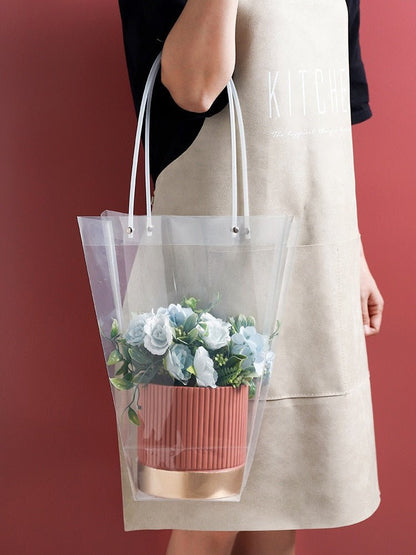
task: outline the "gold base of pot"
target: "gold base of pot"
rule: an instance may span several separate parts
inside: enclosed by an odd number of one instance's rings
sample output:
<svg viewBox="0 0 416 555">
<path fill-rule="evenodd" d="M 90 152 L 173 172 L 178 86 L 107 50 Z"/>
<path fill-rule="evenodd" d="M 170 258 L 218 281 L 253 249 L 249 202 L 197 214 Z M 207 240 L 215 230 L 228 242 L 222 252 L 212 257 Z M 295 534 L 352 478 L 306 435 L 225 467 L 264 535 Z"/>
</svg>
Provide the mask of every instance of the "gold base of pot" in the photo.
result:
<svg viewBox="0 0 416 555">
<path fill-rule="evenodd" d="M 236 495 L 240 493 L 244 472 L 244 465 L 228 469 L 205 471 L 177 471 L 158 469 L 140 464 L 139 462 L 138 469 L 138 486 L 141 491 L 150 495 L 164 498 L 179 499 L 216 499 Z"/>
</svg>

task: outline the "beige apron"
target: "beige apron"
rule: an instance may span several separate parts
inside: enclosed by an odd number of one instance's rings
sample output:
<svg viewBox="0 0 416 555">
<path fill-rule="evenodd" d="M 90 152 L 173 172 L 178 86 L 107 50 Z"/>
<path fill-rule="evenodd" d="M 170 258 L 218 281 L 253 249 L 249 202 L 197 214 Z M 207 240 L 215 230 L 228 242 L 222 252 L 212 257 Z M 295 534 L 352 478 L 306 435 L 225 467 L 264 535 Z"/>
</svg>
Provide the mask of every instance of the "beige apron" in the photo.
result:
<svg viewBox="0 0 416 555">
<path fill-rule="evenodd" d="M 239 95 L 245 124 L 251 214 L 291 213 L 303 217 L 291 280 L 287 293 L 281 333 L 276 344 L 276 357 L 255 457 L 248 481 L 240 502 L 170 501 L 133 501 L 124 459 L 120 449 L 125 529 L 266 530 L 338 527 L 368 519 L 380 503 L 370 383 L 360 305 L 360 237 L 357 220 L 349 96 L 348 57 L 348 15 L 345 0 L 239 0 L 236 30 L 236 66 L 233 78 Z M 229 109 L 205 120 L 200 133 L 190 147 L 161 173 L 157 181 L 153 213 L 158 214 L 210 214 L 225 215 L 231 213 L 231 161 L 229 126 Z"/>
</svg>

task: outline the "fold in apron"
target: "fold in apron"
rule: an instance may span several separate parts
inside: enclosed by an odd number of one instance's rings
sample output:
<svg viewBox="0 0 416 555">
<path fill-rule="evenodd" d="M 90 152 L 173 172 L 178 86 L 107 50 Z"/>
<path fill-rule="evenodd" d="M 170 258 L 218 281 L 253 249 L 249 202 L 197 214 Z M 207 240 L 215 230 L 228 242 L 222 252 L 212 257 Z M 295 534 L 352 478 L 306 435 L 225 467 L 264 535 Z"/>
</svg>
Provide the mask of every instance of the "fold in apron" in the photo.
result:
<svg viewBox="0 0 416 555">
<path fill-rule="evenodd" d="M 243 112 L 247 149 L 250 203 L 251 214 L 290 213 L 302 217 L 292 274 L 287 293 L 280 334 L 275 344 L 276 356 L 255 458 L 240 502 L 133 501 L 123 455 L 120 448 L 125 529 L 266 530 L 338 527 L 353 524 L 371 516 L 380 503 L 370 382 L 360 302 L 360 237 L 357 220 L 349 94 L 348 41 L 348 15 L 345 0 L 239 0 L 236 28 L 236 66 L 233 76 Z M 153 214 L 222 215 L 231 214 L 231 155 L 228 108 L 206 120 L 197 138 L 185 152 L 162 171 L 157 180 Z"/>
</svg>

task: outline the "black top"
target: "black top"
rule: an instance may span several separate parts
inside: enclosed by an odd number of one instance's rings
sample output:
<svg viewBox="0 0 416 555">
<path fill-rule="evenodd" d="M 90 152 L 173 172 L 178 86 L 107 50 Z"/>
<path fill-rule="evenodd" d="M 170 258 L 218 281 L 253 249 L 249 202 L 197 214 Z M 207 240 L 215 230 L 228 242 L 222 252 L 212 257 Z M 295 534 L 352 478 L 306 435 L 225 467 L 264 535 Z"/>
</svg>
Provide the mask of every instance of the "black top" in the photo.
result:
<svg viewBox="0 0 416 555">
<path fill-rule="evenodd" d="M 119 0 L 127 65 L 136 112 L 138 114 L 146 80 L 155 58 L 162 48 L 164 41 L 186 4 L 186 0 Z M 153 89 L 150 129 L 150 165 L 151 175 L 154 183 L 162 170 L 185 151 L 195 139 L 203 125 L 205 117 L 209 117 L 221 111 L 228 103 L 227 88 L 223 89 L 208 111 L 201 113 L 184 110 L 175 103 L 168 90 L 161 82 L 159 69 Z M 346 0 L 349 14 L 349 63 L 351 116 L 353 124 L 361 122 L 371 117 L 367 82 L 359 44 L 360 0 Z M 144 125 L 141 139 L 144 139 Z"/>
</svg>

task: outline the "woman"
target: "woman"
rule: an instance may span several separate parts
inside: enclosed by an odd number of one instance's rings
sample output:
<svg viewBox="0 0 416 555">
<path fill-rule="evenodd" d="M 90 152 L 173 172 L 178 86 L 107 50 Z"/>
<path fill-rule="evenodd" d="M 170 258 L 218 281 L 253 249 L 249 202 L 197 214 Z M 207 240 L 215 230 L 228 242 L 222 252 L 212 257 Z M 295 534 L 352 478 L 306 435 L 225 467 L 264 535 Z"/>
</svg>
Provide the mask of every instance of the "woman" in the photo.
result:
<svg viewBox="0 0 416 555">
<path fill-rule="evenodd" d="M 155 501 L 135 502 L 132 498 L 121 448 L 125 529 L 173 529 L 167 553 L 230 554 L 294 554 L 295 529 L 345 526 L 368 518 L 380 504 L 369 375 L 364 336 L 379 333 L 384 302 L 365 260 L 357 221 L 351 125 L 369 118 L 368 91 L 358 43 L 359 0 L 207 0 L 171 0 L 148 2 L 120 0 L 127 60 L 135 104 L 138 109 L 148 71 L 158 52 L 163 48 L 160 70 L 153 95 L 151 130 L 151 171 L 155 183 L 154 214 L 228 214 L 229 207 L 219 200 L 230 162 L 226 85 L 232 75 L 242 107 L 246 132 L 251 214 L 291 212 L 303 217 L 291 284 L 287 293 L 285 319 L 280 337 L 255 459 L 240 503 Z M 208 157 L 213 162 L 209 172 L 200 171 Z"/>
</svg>

